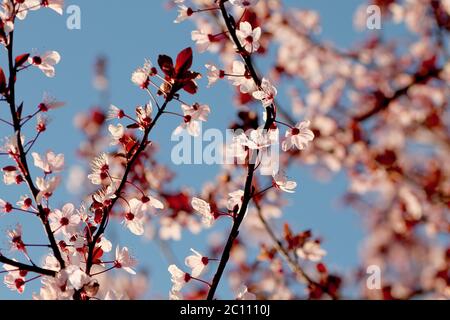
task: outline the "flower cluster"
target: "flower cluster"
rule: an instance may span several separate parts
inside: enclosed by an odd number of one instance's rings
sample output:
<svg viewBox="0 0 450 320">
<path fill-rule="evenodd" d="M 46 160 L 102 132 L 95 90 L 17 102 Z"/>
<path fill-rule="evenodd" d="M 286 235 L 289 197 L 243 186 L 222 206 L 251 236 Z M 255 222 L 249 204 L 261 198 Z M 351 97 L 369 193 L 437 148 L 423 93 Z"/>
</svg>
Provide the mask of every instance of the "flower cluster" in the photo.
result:
<svg viewBox="0 0 450 320">
<path fill-rule="evenodd" d="M 49 148 L 36 150 L 49 125 L 48 115 L 65 104 L 47 94 L 30 110 L 31 102 L 19 98 L 15 83 L 24 72 L 38 69 L 46 76 L 53 79 L 62 56 L 55 51 L 14 55 L 14 40 L 21 34 L 16 26 L 32 11 L 50 9 L 62 15 L 64 0 L 3 0 L 0 7 L 0 44 L 7 50 L 5 69 L 0 67 L 0 101 L 11 114 L 0 122 L 10 132 L 0 147 L 2 182 L 16 196 L 0 198 L 0 219 L 15 219 L 22 214 L 41 223 L 45 235 L 43 243 L 32 243 L 28 225 L 19 223 L 6 229 L 7 249 L 0 251 L 4 286 L 21 294 L 29 292 L 29 282 L 42 282 L 33 299 L 141 299 L 147 291 L 147 277 L 137 259 L 142 255 L 107 233 L 112 223 L 119 222 L 121 232 L 157 243 L 172 262 L 171 242 L 182 240 L 186 230 L 200 237 L 202 230 L 209 229 L 204 246 L 184 257 L 184 267 L 169 261 L 166 275 L 170 299 L 215 299 L 219 288 L 227 281 L 236 299 L 339 299 L 346 280 L 327 266 L 333 248 L 323 230 L 309 230 L 303 215 L 318 215 L 295 202 L 295 217 L 284 215 L 290 201 L 300 199 L 307 184 L 295 182 L 299 165 L 308 166 L 321 179 L 344 173 L 349 183 L 343 200 L 366 218 L 367 239 L 363 243 L 361 270 L 375 264 L 383 268 L 383 279 L 378 290 L 368 290 L 360 271 L 352 281 L 365 284 L 360 297 L 374 299 L 449 298 L 449 245 L 443 242 L 449 230 L 450 169 L 441 165 L 449 156 L 448 104 L 450 73 L 445 37 L 449 34 L 450 6 L 447 1 L 378 1 L 387 18 L 405 26 L 405 31 L 414 35 L 399 43 L 372 38 L 351 49 L 342 51 L 320 37 L 321 22 L 317 12 L 293 8 L 287 10 L 280 2 L 267 0 L 170 0 L 178 11 L 175 23 L 190 21 L 196 26 L 189 36 L 199 53 L 208 52 L 219 59 L 205 65 L 205 80 L 196 70 L 192 48 L 182 49 L 174 59 L 164 53 L 131 71 L 130 85 L 145 98 L 139 105 L 130 106 L 106 103 L 76 117 L 75 122 L 85 137 L 77 153 L 86 165 L 71 168 L 65 156 Z M 206 182 L 200 192 L 193 191 L 190 181 L 184 186 L 171 185 L 176 173 L 157 156 L 170 139 L 154 132 L 162 117 L 176 120 L 166 123 L 173 135 L 200 136 L 202 126 L 229 105 L 228 101 L 201 102 L 202 85 L 210 87 L 223 81 L 234 91 L 238 117 L 221 129 L 233 128 L 237 133 L 223 148 L 231 151 L 234 162 L 220 167 L 216 179 Z M 66 169 L 70 187 L 83 201 L 78 204 L 59 200 Z M 104 59 L 96 64 L 96 84 L 99 91 L 109 90 Z M 274 146 L 282 149 L 276 167 L 262 161 Z M 355 15 L 355 25 L 361 27 L 365 10 L 361 7 Z M 258 58 L 264 56 L 268 63 L 257 63 Z M 42 249 L 38 264 L 36 247 Z"/>
</svg>

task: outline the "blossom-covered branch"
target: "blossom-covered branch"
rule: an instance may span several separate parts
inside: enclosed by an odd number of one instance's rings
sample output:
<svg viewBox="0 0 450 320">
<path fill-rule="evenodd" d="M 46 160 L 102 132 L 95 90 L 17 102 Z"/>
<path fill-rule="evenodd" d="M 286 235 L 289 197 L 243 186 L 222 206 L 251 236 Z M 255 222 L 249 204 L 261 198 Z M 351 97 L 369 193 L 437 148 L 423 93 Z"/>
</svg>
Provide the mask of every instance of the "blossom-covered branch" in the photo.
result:
<svg viewBox="0 0 450 320">
<path fill-rule="evenodd" d="M 61 268 L 64 268 L 65 264 L 60 252 L 56 241 L 48 220 L 48 213 L 39 201 L 40 191 L 35 185 L 31 176 L 27 160 L 27 153 L 24 148 L 22 141 L 22 123 L 23 102 L 18 108 L 16 104 L 16 92 L 15 88 L 17 72 L 18 68 L 22 66 L 29 56 L 28 54 L 14 58 L 13 48 L 14 46 L 14 31 L 10 31 L 6 48 L 8 52 L 9 81 L 7 88 L 4 89 L 4 93 L 9 104 L 15 137 L 14 139 L 15 145 L 15 150 L 10 149 L 10 156 L 15 160 L 18 169 L 21 173 L 27 184 L 34 198 L 39 215 L 44 227 L 54 255 L 60 264 Z M 14 24 L 16 16 L 20 10 L 20 5 L 10 1 L 11 5 L 13 6 L 13 10 L 10 14 L 10 23 Z M 33 58 L 37 60 L 39 57 Z"/>
<path fill-rule="evenodd" d="M 253 195 L 253 180 L 256 167 L 256 163 L 251 159 L 253 162 L 248 165 L 248 171 L 241 205 L 238 213 L 236 217 L 230 234 L 223 251 L 222 257 L 208 293 L 207 299 L 210 300 L 214 299 L 215 293 L 227 264 L 233 244 L 239 234 L 239 228 L 244 218 Z M 236 33 L 236 28 L 233 17 L 229 15 L 225 6 L 225 1 L 220 0 L 219 5 L 221 12 L 229 33 L 233 41 L 237 48 L 237 51 L 241 56 L 244 61 L 248 71 L 249 71 L 253 80 L 258 87 L 260 87 L 262 83 L 253 66 L 251 59 L 251 52 L 249 53 L 242 45 Z M 276 114 L 276 110 L 272 100 L 266 107 L 266 120 L 264 126 L 264 130 L 270 130 L 275 122 Z M 257 158 L 258 153 L 254 154 Z"/>
</svg>

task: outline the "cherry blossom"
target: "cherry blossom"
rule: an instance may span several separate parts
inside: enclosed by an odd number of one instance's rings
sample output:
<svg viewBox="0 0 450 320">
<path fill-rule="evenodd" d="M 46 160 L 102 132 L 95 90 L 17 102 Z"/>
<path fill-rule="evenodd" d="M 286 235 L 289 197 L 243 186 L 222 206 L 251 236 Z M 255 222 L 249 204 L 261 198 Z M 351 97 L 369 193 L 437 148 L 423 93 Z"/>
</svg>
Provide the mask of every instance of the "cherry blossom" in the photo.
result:
<svg viewBox="0 0 450 320">
<path fill-rule="evenodd" d="M 251 130 L 248 136 L 244 133 L 241 134 L 235 138 L 240 144 L 252 150 L 258 150 L 266 148 L 270 146 L 273 142 L 272 138 L 269 133 L 265 130 L 261 128 L 255 130 Z"/>
<path fill-rule="evenodd" d="M 16 204 L 23 210 L 27 210 L 32 206 L 33 202 L 33 201 L 28 195 L 24 195 L 20 197 L 20 199 Z"/>
<path fill-rule="evenodd" d="M 321 248 L 319 243 L 318 243 L 314 241 L 307 241 L 302 247 L 297 249 L 296 252 L 300 258 L 307 260 L 309 260 L 315 262 L 321 261 L 324 256 L 326 255 L 326 251 Z"/>
<path fill-rule="evenodd" d="M 115 105 L 111 105 L 108 114 L 108 120 L 118 119 L 122 119 L 125 115 L 124 111 L 116 106 Z"/>
<path fill-rule="evenodd" d="M 21 294 L 24 292 L 26 283 L 25 277 L 23 275 L 16 267 L 8 265 L 4 265 L 4 269 L 9 272 L 4 276 L 4 282 L 7 288 L 8 288 L 13 291 L 16 291 Z"/>
<path fill-rule="evenodd" d="M 277 94 L 277 90 L 267 79 L 263 78 L 260 88 L 261 89 L 252 93 L 252 94 L 254 98 L 261 101 L 264 107 L 267 107 L 274 103 L 274 100 Z"/>
<path fill-rule="evenodd" d="M 18 145 L 17 136 L 9 136 L 4 139 L 4 144 L 1 150 L 7 153 L 11 156 L 17 155 L 18 153 Z M 23 135 L 22 137 L 21 135 L 22 144 L 24 140 L 24 139 Z"/>
<path fill-rule="evenodd" d="M 191 32 L 191 36 L 192 40 L 196 43 L 196 47 L 199 52 L 204 52 L 208 50 L 212 43 L 211 41 L 212 39 L 212 35 L 206 31 L 202 29 L 203 30 L 195 30 Z"/>
<path fill-rule="evenodd" d="M 193 255 L 186 257 L 185 262 L 186 266 L 187 266 L 192 269 L 191 275 L 196 278 L 200 276 L 205 270 L 209 263 L 209 259 L 208 258 L 203 256 L 198 252 L 193 249 L 190 250 L 193 252 Z"/>
<path fill-rule="evenodd" d="M 299 123 L 294 127 L 290 130 L 286 132 L 286 139 L 283 141 L 282 146 L 283 151 L 287 151 L 294 147 L 295 147 L 299 150 L 303 150 L 308 146 L 309 142 L 313 141 L 314 137 L 314 133 L 309 129 L 310 121 L 304 121 Z"/>
<path fill-rule="evenodd" d="M 12 249 L 20 251 L 26 252 L 26 248 L 22 239 L 22 226 L 18 223 L 15 228 L 15 229 L 7 231 L 7 234 L 10 239 L 10 241 Z"/>
<path fill-rule="evenodd" d="M 253 29 L 251 24 L 248 22 L 240 22 L 238 31 L 236 29 L 236 34 L 241 44 L 245 50 L 249 53 L 253 52 L 258 51 L 259 47 L 260 47 L 259 40 L 261 36 L 261 28 L 259 27 Z"/>
<path fill-rule="evenodd" d="M 171 292 L 179 292 L 191 279 L 191 275 L 182 271 L 175 265 L 170 265 L 168 269 L 168 270 L 171 275 L 171 279 L 172 283 L 173 283 Z"/>
<path fill-rule="evenodd" d="M 55 176 L 48 179 L 46 179 L 42 177 L 37 177 L 36 180 L 36 185 L 39 190 L 39 193 L 36 199 L 38 203 L 41 203 L 43 198 L 47 199 L 52 196 L 52 195 L 59 185 L 61 181 L 61 177 L 57 176 Z"/>
<path fill-rule="evenodd" d="M 118 124 L 117 126 L 111 125 L 109 125 L 108 129 L 112 137 L 111 145 L 116 145 L 120 143 L 125 133 L 125 129 L 122 124 Z"/>
<path fill-rule="evenodd" d="M 210 205 L 205 201 L 201 199 L 193 197 L 191 204 L 194 209 L 200 215 L 202 219 L 202 223 L 207 227 L 211 227 L 215 220 L 214 215 L 211 211 Z"/>
<path fill-rule="evenodd" d="M 131 274 L 135 275 L 136 273 L 132 268 L 136 266 L 137 262 L 129 253 L 128 248 L 124 247 L 120 249 L 118 245 L 116 248 L 114 266 L 119 269 L 122 269 Z"/>
<path fill-rule="evenodd" d="M 230 3 L 233 5 L 238 6 L 244 8 L 253 6 L 257 4 L 259 0 L 230 0 Z"/>
<path fill-rule="evenodd" d="M 135 84 L 141 88 L 144 89 L 148 88 L 150 81 L 150 77 L 154 76 L 156 73 L 156 71 L 151 62 L 151 61 L 146 59 L 143 67 L 140 67 L 133 72 L 131 80 Z"/>
<path fill-rule="evenodd" d="M 0 212 L 6 213 L 10 213 L 11 212 L 13 208 L 11 204 L 2 199 L 0 199 Z"/>
<path fill-rule="evenodd" d="M 106 153 L 103 153 L 97 157 L 92 161 L 91 165 L 92 169 L 92 173 L 88 175 L 88 179 L 90 180 L 92 184 L 96 185 L 100 185 L 106 182 L 109 182 L 109 179 L 111 179 L 109 175 L 109 170 L 110 170 L 108 157 Z"/>
<path fill-rule="evenodd" d="M 0 17 L 2 21 L 3 26 L 2 26 L 4 31 L 7 36 L 10 32 L 14 30 L 14 23 L 11 18 L 13 14 L 13 9 L 11 3 L 7 1 L 2 1 L 4 2 L 0 4 L 1 5 L 2 11 L 0 11 Z"/>
<path fill-rule="evenodd" d="M 80 217 L 76 211 L 74 205 L 69 203 L 63 206 L 61 210 L 57 209 L 51 213 L 49 217 L 51 222 L 51 226 L 55 234 L 58 234 L 60 232 L 67 236 L 70 236 L 77 232 L 78 227 L 81 221 Z"/>
<path fill-rule="evenodd" d="M 112 184 L 107 187 L 100 190 L 93 195 L 94 200 L 101 204 L 105 206 L 109 206 L 111 202 L 111 200 L 117 198 L 116 192 L 115 185 Z"/>
<path fill-rule="evenodd" d="M 45 174 L 57 173 L 62 171 L 64 166 L 64 154 L 60 154 L 56 155 L 53 151 L 48 151 L 42 159 L 38 153 L 34 152 L 32 154 L 32 158 L 33 156 L 35 166 L 43 170 Z"/>
<path fill-rule="evenodd" d="M 107 238 L 103 236 L 100 241 L 99 243 L 99 247 L 101 248 L 103 252 L 110 252 L 112 249 L 112 244 Z"/>
<path fill-rule="evenodd" d="M 3 175 L 3 181 L 5 184 L 6 185 L 18 184 L 23 181 L 23 179 L 21 175 L 18 172 L 16 167 L 10 167 L 8 168 L 4 168 L 2 169 Z"/>
<path fill-rule="evenodd" d="M 145 211 L 149 211 L 151 207 L 152 208 L 159 209 L 164 209 L 164 205 L 163 202 L 162 202 L 156 198 L 150 195 L 145 195 L 147 196 L 143 196 L 140 200 L 142 204 L 142 210 Z"/>
<path fill-rule="evenodd" d="M 49 93 L 44 93 L 42 102 L 38 105 L 38 109 L 42 112 L 46 112 L 60 108 L 64 106 L 66 104 L 63 102 L 59 101 L 54 97 L 48 94 Z"/>
<path fill-rule="evenodd" d="M 78 290 L 82 289 L 85 285 L 89 283 L 91 279 L 90 278 L 86 273 L 77 266 L 75 265 L 71 265 L 65 270 L 68 278 L 68 281 L 72 288 L 76 290 Z"/>
<path fill-rule="evenodd" d="M 298 184 L 294 181 L 289 181 L 286 176 L 282 173 L 278 173 L 274 175 L 273 174 L 273 178 L 274 186 L 279 189 L 285 192 L 291 193 L 295 193 L 295 190 Z"/>
<path fill-rule="evenodd" d="M 185 5 L 181 4 L 179 4 L 178 7 L 178 15 L 176 19 L 175 18 L 174 23 L 180 23 L 184 21 L 189 18 L 193 14 L 193 10 Z"/>
<path fill-rule="evenodd" d="M 232 68 L 232 75 L 228 76 L 228 78 L 234 86 L 239 86 L 240 92 L 245 93 L 250 93 L 254 92 L 257 88 L 255 82 L 248 73 L 244 63 L 240 61 L 233 61 Z"/>
<path fill-rule="evenodd" d="M 244 190 L 239 190 L 229 193 L 229 198 L 227 203 L 227 207 L 230 211 L 234 211 L 236 207 L 239 208 L 241 207 L 243 199 L 245 193 Z"/>
<path fill-rule="evenodd" d="M 63 12 L 64 6 L 64 0 L 44 0 L 46 1 L 41 1 L 41 5 L 44 7 L 47 7 L 53 10 L 58 13 L 58 14 L 63 15 L 64 11 Z"/>
<path fill-rule="evenodd" d="M 129 203 L 129 209 L 124 218 L 124 223 L 127 228 L 134 234 L 139 236 L 144 234 L 144 225 L 145 219 L 144 213 L 142 208 L 143 204 L 140 200 L 134 198 L 134 199 L 129 200 L 128 205 Z"/>
<path fill-rule="evenodd" d="M 176 128 L 173 134 L 178 136 L 183 130 L 187 130 L 189 134 L 195 137 L 199 136 L 200 132 L 200 122 L 206 122 L 211 109 L 206 105 L 201 105 L 197 103 L 193 104 L 195 105 L 189 106 L 184 104 L 183 103 L 181 107 L 183 111 L 184 115 L 184 121 L 180 126 Z"/>
<path fill-rule="evenodd" d="M 147 103 L 145 106 L 138 106 L 136 109 L 136 113 L 137 119 L 142 128 L 146 128 L 150 125 L 152 120 L 151 115 L 152 117 L 153 108 L 151 103 Z"/>
<path fill-rule="evenodd" d="M 210 64 L 206 64 L 205 66 L 208 70 L 208 87 L 210 87 L 214 84 L 220 79 L 224 78 L 225 74 L 225 72 L 224 71 L 219 69 L 216 65 Z"/>
<path fill-rule="evenodd" d="M 54 51 L 49 51 L 39 56 L 30 57 L 29 59 L 29 63 L 35 66 L 41 70 L 47 77 L 53 78 L 55 75 L 55 70 L 54 66 L 60 62 L 61 58 L 60 54 L 58 52 Z"/>
<path fill-rule="evenodd" d="M 31 10 L 35 10 L 39 9 L 40 5 L 39 0 L 27 0 L 23 1 L 17 1 L 19 5 L 19 10 L 17 10 L 16 15 L 17 18 L 21 20 L 24 20 L 27 16 L 28 12 Z"/>
</svg>

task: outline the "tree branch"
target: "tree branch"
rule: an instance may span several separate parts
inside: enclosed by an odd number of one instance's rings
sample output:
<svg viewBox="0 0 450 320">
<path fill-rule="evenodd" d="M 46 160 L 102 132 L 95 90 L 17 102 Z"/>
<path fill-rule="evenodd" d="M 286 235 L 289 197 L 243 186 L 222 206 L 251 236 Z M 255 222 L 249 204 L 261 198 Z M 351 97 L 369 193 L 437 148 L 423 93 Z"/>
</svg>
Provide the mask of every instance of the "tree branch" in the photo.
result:
<svg viewBox="0 0 450 320">
<path fill-rule="evenodd" d="M 88 256 L 86 264 L 86 273 L 89 275 L 93 264 L 93 261 L 95 246 L 97 242 L 105 231 L 110 213 L 126 185 L 129 173 L 142 152 L 145 150 L 148 145 L 148 138 L 150 133 L 156 124 L 159 119 L 163 114 L 169 102 L 173 99 L 176 92 L 177 92 L 178 88 L 174 85 L 171 90 L 167 95 L 164 103 L 158 110 L 158 112 L 155 118 L 146 130 L 138 148 L 130 160 L 127 165 L 122 179 L 120 184 L 115 193 L 117 198 L 112 199 L 111 205 L 107 208 L 104 209 L 102 220 L 99 227 L 92 240 L 89 244 Z"/>
<path fill-rule="evenodd" d="M 234 221 L 234 223 L 221 257 L 217 271 L 214 277 L 209 291 L 207 296 L 207 300 L 213 300 L 217 289 L 229 259 L 234 242 L 239 234 L 239 230 L 246 213 L 253 194 L 253 189 L 252 187 L 254 174 L 256 169 L 256 164 L 249 163 L 242 204 L 238 214 Z M 227 28 L 232 39 L 237 48 L 238 53 L 240 54 L 245 63 L 252 78 L 258 87 L 261 85 L 261 80 L 256 71 L 253 65 L 251 57 L 242 46 L 236 34 L 236 27 L 234 24 L 234 18 L 228 14 L 225 5 L 226 0 L 220 0 L 219 5 L 221 12 Z M 265 130 L 269 130 L 275 121 L 276 115 L 276 109 L 274 105 L 272 105 L 266 108 L 266 113 L 267 115 L 264 127 Z"/>
<path fill-rule="evenodd" d="M 42 268 L 36 266 L 28 265 L 9 259 L 5 257 L 0 253 L 0 262 L 9 265 L 16 267 L 20 270 L 38 273 L 43 275 L 55 277 L 57 273 L 56 271 L 46 269 Z"/>
<path fill-rule="evenodd" d="M 408 92 L 414 85 L 426 82 L 433 78 L 438 76 L 442 70 L 438 68 L 431 68 L 423 72 L 420 71 L 413 75 L 413 79 L 411 83 L 402 88 L 398 89 L 393 95 L 388 97 L 380 91 L 373 92 L 371 95 L 375 97 L 376 101 L 374 107 L 368 111 L 360 115 L 354 117 L 355 122 L 363 122 L 369 119 L 373 116 L 389 108 L 390 104 L 401 97 L 407 94 Z"/>
<path fill-rule="evenodd" d="M 7 98 L 10 107 L 10 111 L 17 142 L 18 154 L 16 161 L 34 198 L 39 214 L 39 216 L 43 224 L 54 255 L 63 270 L 65 267 L 65 263 L 62 257 L 55 238 L 47 218 L 47 214 L 41 204 L 38 203 L 37 198 L 39 191 L 36 187 L 31 176 L 26 156 L 21 138 L 21 131 L 22 127 L 21 122 L 21 111 L 17 111 L 15 99 L 15 89 L 16 75 L 17 71 L 15 65 L 13 52 L 14 34 L 14 30 L 10 34 L 9 43 L 7 47 L 8 54 L 9 76 L 9 94 Z"/>
<path fill-rule="evenodd" d="M 277 237 L 267 221 L 262 214 L 260 206 L 258 206 L 257 210 L 259 218 L 269 236 L 273 242 L 274 246 L 277 251 L 286 261 L 288 265 L 292 272 L 296 275 L 297 279 L 309 286 L 319 287 L 325 292 L 326 292 L 334 299 L 339 298 L 334 294 L 329 293 L 327 288 L 316 282 L 308 276 L 308 275 L 298 263 L 292 257 L 282 243 Z"/>
</svg>

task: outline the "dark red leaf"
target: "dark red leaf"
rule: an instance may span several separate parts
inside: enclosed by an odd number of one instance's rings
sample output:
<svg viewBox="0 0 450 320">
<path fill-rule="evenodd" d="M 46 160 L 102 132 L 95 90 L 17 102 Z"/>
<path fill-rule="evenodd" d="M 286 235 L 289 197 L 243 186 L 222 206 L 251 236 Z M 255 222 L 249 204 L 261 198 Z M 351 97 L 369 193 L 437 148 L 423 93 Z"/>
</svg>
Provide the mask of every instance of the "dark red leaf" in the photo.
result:
<svg viewBox="0 0 450 320">
<path fill-rule="evenodd" d="M 160 55 L 158 58 L 158 64 L 165 75 L 171 78 L 173 78 L 174 74 L 174 70 L 173 61 L 169 56 L 165 55 Z"/>
<path fill-rule="evenodd" d="M 167 203 L 169 208 L 175 213 L 182 211 L 189 213 L 192 213 L 192 207 L 190 203 L 190 198 L 187 194 L 183 193 L 179 193 L 177 194 L 162 194 Z"/>
<path fill-rule="evenodd" d="M 197 93 L 197 90 L 198 88 L 194 81 L 188 81 L 183 87 L 183 89 L 187 92 L 191 94 L 193 94 Z"/>
<path fill-rule="evenodd" d="M 193 60 L 193 54 L 192 49 L 189 47 L 180 52 L 177 57 L 176 61 L 175 72 L 177 75 L 183 75 L 191 68 Z"/>
<path fill-rule="evenodd" d="M 102 258 L 104 252 L 103 251 L 100 247 L 96 247 L 94 250 L 94 254 L 93 259 L 94 264 L 97 264 L 101 262 L 101 258 Z"/>
<path fill-rule="evenodd" d="M 25 54 L 20 55 L 15 58 L 15 64 L 16 68 L 17 68 L 23 65 L 28 59 L 30 55 L 29 53 L 25 53 Z"/>
<path fill-rule="evenodd" d="M 9 172 L 13 172 L 17 170 L 18 169 L 14 166 L 7 166 L 3 168 L 2 171 Z"/>
<path fill-rule="evenodd" d="M 201 77 L 201 75 L 200 73 L 188 71 L 183 74 L 183 80 L 186 81 L 193 80 Z"/>
<path fill-rule="evenodd" d="M 126 144 L 125 146 L 125 150 L 126 150 L 129 155 L 137 146 L 138 145 L 134 140 L 130 139 Z"/>
<path fill-rule="evenodd" d="M 0 66 L 0 93 L 4 93 L 6 89 L 6 78 L 3 70 Z"/>
</svg>

